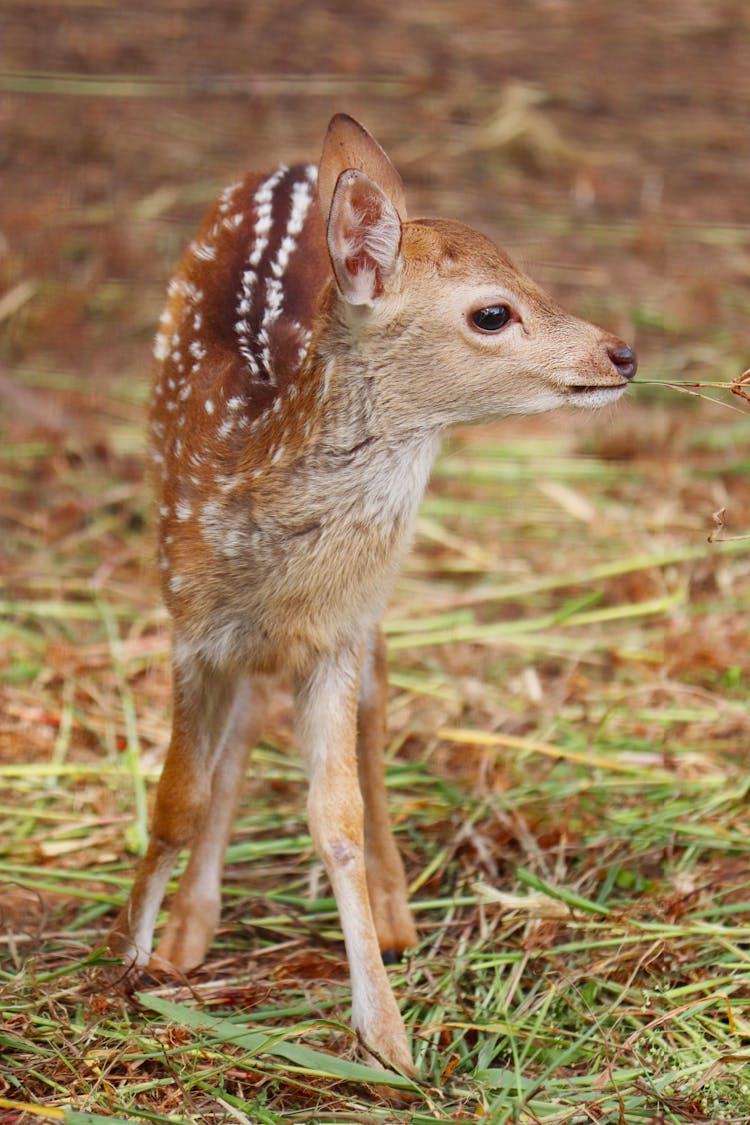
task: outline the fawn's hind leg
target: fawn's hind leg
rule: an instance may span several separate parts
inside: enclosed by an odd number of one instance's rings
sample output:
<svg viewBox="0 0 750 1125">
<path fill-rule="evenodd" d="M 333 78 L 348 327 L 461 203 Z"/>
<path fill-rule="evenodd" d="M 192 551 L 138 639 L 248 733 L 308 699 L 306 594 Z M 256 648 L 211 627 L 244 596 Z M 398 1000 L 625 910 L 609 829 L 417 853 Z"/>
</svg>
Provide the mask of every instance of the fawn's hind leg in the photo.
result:
<svg viewBox="0 0 750 1125">
<path fill-rule="evenodd" d="M 175 662 L 172 736 L 157 790 L 148 848 L 139 866 L 129 898 L 117 917 L 109 935 L 109 947 L 127 962 L 141 966 L 149 962 L 156 918 L 170 877 L 180 850 L 213 835 L 210 816 L 215 765 L 234 742 L 231 735 L 237 721 L 238 678 L 208 667 L 196 657 Z M 215 922 L 210 919 L 208 927 L 198 918 L 194 925 L 201 938 L 184 944 L 186 952 L 193 952 L 198 945 L 210 942 Z M 234 774 L 237 770 L 236 760 L 245 755 L 244 745 L 241 753 L 230 754 Z M 174 940 L 170 951 L 179 956 L 179 943 Z M 178 957 L 177 964 L 180 968 L 191 967 Z M 213 901 L 218 898 L 217 886 L 213 892 Z M 223 824 L 221 838 L 226 835 Z"/>
<path fill-rule="evenodd" d="M 267 708 L 268 685 L 266 679 L 241 677 L 236 688 L 213 767 L 208 807 L 194 837 L 188 862 L 170 907 L 168 919 L 152 960 L 155 969 L 165 963 L 187 971 L 203 962 L 219 922 L 221 905 L 221 887 L 226 851 L 232 829 L 249 753 L 261 734 Z"/>
<path fill-rule="evenodd" d="M 387 681 L 387 661 L 384 637 L 379 627 L 374 630 L 363 662 L 358 713 L 357 752 L 359 781 L 364 803 L 364 824 L 365 856 L 369 896 L 381 951 L 388 960 L 416 943 L 417 937 L 408 903 L 407 885 L 403 865 L 392 832 L 388 809 L 384 770 L 384 749 L 386 730 Z"/>
</svg>

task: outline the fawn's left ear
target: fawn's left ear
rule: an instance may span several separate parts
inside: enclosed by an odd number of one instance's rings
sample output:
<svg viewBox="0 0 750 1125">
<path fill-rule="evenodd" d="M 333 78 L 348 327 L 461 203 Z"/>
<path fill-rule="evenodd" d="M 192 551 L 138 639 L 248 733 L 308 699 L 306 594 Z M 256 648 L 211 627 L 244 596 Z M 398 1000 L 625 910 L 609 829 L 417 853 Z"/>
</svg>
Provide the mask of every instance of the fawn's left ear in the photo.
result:
<svg viewBox="0 0 750 1125">
<path fill-rule="evenodd" d="M 334 193 L 340 176 L 345 170 L 352 169 L 362 172 L 381 188 L 388 197 L 403 223 L 407 217 L 403 183 L 399 174 L 385 152 L 364 127 L 347 114 L 337 114 L 330 120 L 319 163 L 318 196 L 324 222 L 328 222 Z"/>
<path fill-rule="evenodd" d="M 351 169 L 340 173 L 331 204 L 327 233 L 328 247 L 336 280 L 343 297 L 351 304 L 373 306 L 382 294 L 386 283 L 398 268 L 401 237 L 401 223 L 396 208 L 383 190 L 364 173 Z"/>
</svg>

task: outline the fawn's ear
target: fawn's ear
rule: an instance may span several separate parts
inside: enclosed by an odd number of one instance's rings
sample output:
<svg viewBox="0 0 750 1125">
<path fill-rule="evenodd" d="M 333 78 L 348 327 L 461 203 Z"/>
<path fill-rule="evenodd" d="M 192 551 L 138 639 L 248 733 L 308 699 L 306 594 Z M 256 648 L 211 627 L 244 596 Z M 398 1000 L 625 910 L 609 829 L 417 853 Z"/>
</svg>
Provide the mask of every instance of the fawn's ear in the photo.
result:
<svg viewBox="0 0 750 1125">
<path fill-rule="evenodd" d="M 352 169 L 362 172 L 381 188 L 391 202 L 403 223 L 407 219 L 403 184 L 399 174 L 382 148 L 360 124 L 346 114 L 337 114 L 332 118 L 327 131 L 319 164 L 318 195 L 324 221 L 328 223 L 334 192 L 340 176 L 345 170 Z"/>
<path fill-rule="evenodd" d="M 364 173 L 351 169 L 340 173 L 331 204 L 327 233 L 328 247 L 336 280 L 343 297 L 353 305 L 373 305 L 382 294 L 386 282 L 398 267 L 401 236 L 401 224 L 397 211 L 383 190 Z"/>
</svg>

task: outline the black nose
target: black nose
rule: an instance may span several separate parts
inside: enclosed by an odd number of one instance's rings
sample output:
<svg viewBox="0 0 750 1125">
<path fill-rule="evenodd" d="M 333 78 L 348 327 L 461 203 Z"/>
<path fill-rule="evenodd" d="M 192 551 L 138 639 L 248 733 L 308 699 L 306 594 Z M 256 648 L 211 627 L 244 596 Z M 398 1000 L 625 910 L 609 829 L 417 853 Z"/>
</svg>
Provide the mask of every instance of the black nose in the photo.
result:
<svg viewBox="0 0 750 1125">
<path fill-rule="evenodd" d="M 637 370 L 637 358 L 633 349 L 623 343 L 616 343 L 607 348 L 608 355 L 620 375 L 624 378 L 628 380 L 632 379 L 635 375 Z"/>
</svg>

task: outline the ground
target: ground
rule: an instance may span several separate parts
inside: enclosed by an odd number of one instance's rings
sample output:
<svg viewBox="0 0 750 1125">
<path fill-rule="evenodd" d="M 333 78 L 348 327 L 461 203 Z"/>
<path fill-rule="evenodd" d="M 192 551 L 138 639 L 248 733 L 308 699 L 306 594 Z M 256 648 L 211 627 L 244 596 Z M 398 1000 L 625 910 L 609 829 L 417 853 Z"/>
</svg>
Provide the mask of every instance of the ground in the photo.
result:
<svg viewBox="0 0 750 1125">
<path fill-rule="evenodd" d="M 63 1106 L 69 1122 L 84 1112 L 161 1121 L 746 1121 L 750 1112 L 750 831 L 747 820 L 749 471 L 747 401 L 723 388 L 750 366 L 750 145 L 750 9 L 739 0 L 628 5 L 550 0 L 513 4 L 345 5 L 181 0 L 122 6 L 112 2 L 8 3 L 0 7 L 0 494 L 2 597 L 0 673 L 0 919 L 0 1119 L 15 1123 Z M 241 171 L 317 155 L 328 117 L 341 109 L 362 119 L 403 171 L 411 212 L 464 218 L 493 236 L 566 306 L 620 334 L 639 351 L 639 382 L 615 411 L 496 424 L 451 436 L 422 511 L 417 540 L 388 614 L 392 689 L 389 783 L 421 944 L 392 974 L 425 1085 L 414 1102 L 401 1107 L 352 1068 L 345 964 L 335 912 L 305 831 L 303 779 L 283 700 L 254 762 L 229 858 L 222 929 L 207 964 L 187 981 L 132 981 L 100 949 L 146 832 L 146 810 L 169 730 L 168 622 L 158 600 L 143 440 L 152 339 L 168 277 L 210 198 Z M 705 385 L 655 389 L 647 380 Z"/>
</svg>

